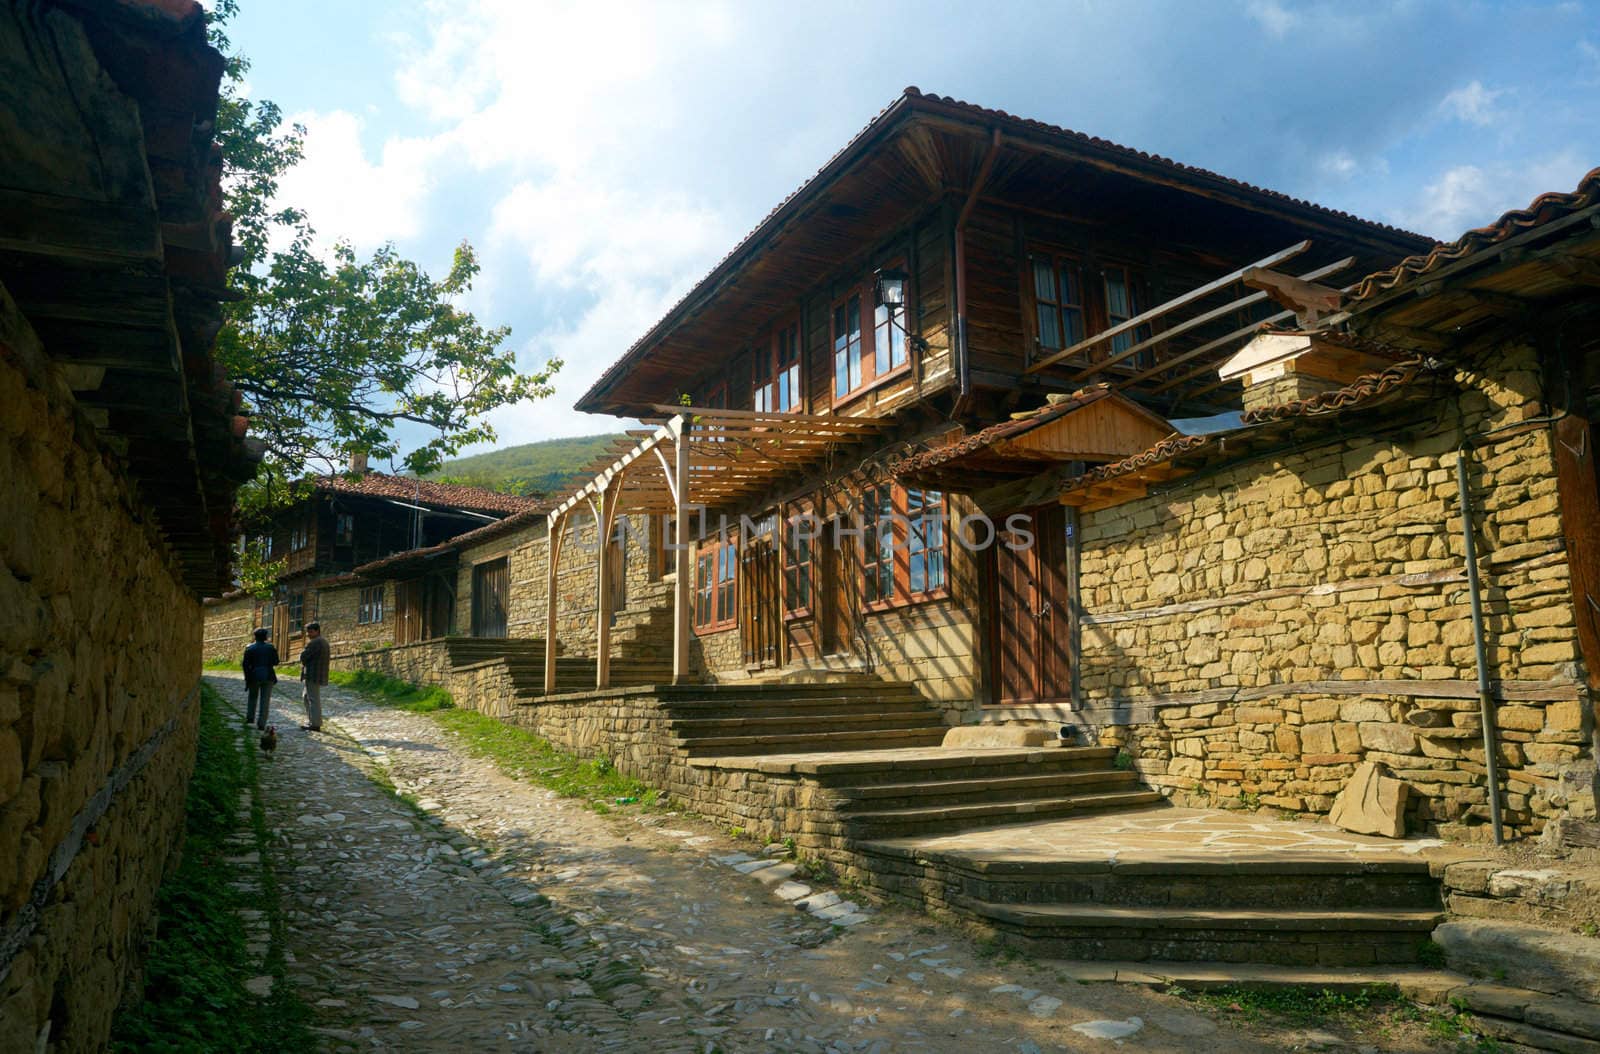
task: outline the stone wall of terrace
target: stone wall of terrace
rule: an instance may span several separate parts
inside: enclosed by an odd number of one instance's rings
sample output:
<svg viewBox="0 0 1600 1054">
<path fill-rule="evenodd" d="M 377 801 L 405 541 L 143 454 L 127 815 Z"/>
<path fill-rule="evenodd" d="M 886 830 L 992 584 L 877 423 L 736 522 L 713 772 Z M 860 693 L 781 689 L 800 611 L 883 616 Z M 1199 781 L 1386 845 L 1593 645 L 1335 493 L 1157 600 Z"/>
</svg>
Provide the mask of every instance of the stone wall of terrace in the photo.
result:
<svg viewBox="0 0 1600 1054">
<path fill-rule="evenodd" d="M 1509 825 L 1530 835 L 1556 814 L 1593 815 L 1594 713 L 1584 689 L 1549 428 L 1527 420 L 1545 414 L 1532 347 L 1495 347 L 1458 373 L 1461 395 L 1435 403 L 1436 415 L 1388 436 L 1355 435 L 1198 479 L 1082 517 L 1082 692 L 1090 721 L 1103 725 L 1103 741 L 1125 746 L 1146 778 L 1181 801 L 1262 805 L 1321 814 L 1361 760 L 1383 761 L 1412 786 L 1411 824 L 1464 837 L 1480 837 L 1487 810 L 1473 643 L 1455 472 L 1461 435 L 1507 429 L 1477 442 L 1470 461 L 1491 676 L 1501 686 L 1497 717 Z"/>
</svg>

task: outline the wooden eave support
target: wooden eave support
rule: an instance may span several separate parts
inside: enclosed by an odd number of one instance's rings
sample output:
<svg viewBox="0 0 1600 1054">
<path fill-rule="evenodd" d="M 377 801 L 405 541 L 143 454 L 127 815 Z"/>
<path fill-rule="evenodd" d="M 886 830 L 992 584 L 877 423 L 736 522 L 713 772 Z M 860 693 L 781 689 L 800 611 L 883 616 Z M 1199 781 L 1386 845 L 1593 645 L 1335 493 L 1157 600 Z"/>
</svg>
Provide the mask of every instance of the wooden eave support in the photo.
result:
<svg viewBox="0 0 1600 1054">
<path fill-rule="evenodd" d="M 1257 265 L 1245 269 L 1241 277 L 1242 283 L 1248 287 L 1266 292 L 1274 301 L 1293 312 L 1300 323 L 1305 324 L 1314 322 L 1326 315 L 1338 311 L 1342 302 L 1342 295 L 1339 290 L 1272 270 L 1269 265 Z"/>
</svg>

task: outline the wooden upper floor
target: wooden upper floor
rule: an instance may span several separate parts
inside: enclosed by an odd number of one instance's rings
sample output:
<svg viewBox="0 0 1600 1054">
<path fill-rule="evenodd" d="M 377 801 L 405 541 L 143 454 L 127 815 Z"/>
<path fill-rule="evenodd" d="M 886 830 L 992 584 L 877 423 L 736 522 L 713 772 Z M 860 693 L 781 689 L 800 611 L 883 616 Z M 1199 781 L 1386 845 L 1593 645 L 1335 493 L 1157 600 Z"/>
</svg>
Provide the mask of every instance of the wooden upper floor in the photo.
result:
<svg viewBox="0 0 1600 1054">
<path fill-rule="evenodd" d="M 1432 244 L 1421 237 L 1068 131 L 908 89 L 795 195 L 786 200 L 584 395 L 578 409 L 644 417 L 662 403 L 822 414 L 885 415 L 920 407 L 933 416 L 982 421 L 1043 400 L 1045 394 L 1105 381 L 1168 418 L 1202 414 L 1237 406 L 1237 391 L 1218 383 L 1213 364 L 1237 348 L 1226 339 L 1272 316 L 1278 309 L 1236 281 L 1216 282 L 1254 261 L 1274 256 L 1285 270 L 1340 285 Z M 1177 324 L 1159 318 L 1061 359 L 1059 353 L 1208 283 L 1216 286 Z"/>
</svg>

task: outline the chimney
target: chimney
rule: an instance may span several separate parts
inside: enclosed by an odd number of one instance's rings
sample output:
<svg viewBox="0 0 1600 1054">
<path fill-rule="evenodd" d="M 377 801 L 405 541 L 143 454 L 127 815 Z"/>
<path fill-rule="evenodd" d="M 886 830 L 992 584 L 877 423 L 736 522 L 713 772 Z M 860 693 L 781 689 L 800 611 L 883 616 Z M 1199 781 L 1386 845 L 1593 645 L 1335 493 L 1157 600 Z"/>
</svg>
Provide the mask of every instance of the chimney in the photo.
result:
<svg viewBox="0 0 1600 1054">
<path fill-rule="evenodd" d="M 368 454 L 364 451 L 350 451 L 348 461 L 348 466 L 350 473 L 363 476 L 368 473 Z"/>
</svg>

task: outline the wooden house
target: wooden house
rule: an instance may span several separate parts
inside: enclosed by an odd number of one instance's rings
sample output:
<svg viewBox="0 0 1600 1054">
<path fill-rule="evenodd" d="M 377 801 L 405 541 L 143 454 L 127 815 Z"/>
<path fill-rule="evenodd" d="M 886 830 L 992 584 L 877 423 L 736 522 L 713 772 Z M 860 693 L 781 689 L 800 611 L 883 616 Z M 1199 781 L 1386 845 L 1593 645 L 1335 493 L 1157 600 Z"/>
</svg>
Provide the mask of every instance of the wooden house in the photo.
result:
<svg viewBox="0 0 1600 1054">
<path fill-rule="evenodd" d="M 1219 382 L 1214 369 L 1263 321 L 1294 316 L 1243 280 L 1250 267 L 1281 269 L 1306 282 L 1347 281 L 1430 245 L 1410 234 L 1077 133 L 908 89 L 797 192 L 783 202 L 582 396 L 578 409 L 640 418 L 656 428 L 633 436 L 551 511 L 557 570 L 563 519 L 593 507 L 596 519 L 635 512 L 670 521 L 662 536 L 696 539 L 677 565 L 678 669 L 726 679 L 783 667 L 869 668 L 915 683 L 954 712 L 990 705 L 1068 700 L 1075 662 L 1067 647 L 1073 512 L 1037 477 L 1121 459 L 1171 434 L 1170 420 L 1238 409 L 1238 383 Z M 1151 310 L 1174 303 L 1187 309 L 1181 318 Z M 1028 533 L 1040 545 L 1010 545 Z"/>
<path fill-rule="evenodd" d="M 304 497 L 246 529 L 246 537 L 255 539 L 266 557 L 284 562 L 274 595 L 266 599 L 238 599 L 214 613 L 213 622 L 227 623 L 229 632 L 216 634 L 219 654 L 230 654 L 253 626 L 266 627 L 285 656 L 301 642 L 305 623 L 320 620 L 330 640 L 401 643 L 448 635 L 457 620 L 457 587 L 454 562 L 434 559 L 453 538 L 538 507 L 539 501 L 479 488 L 367 471 L 363 459 L 353 459 L 350 472 L 317 477 L 304 484 Z M 358 569 L 381 562 L 391 573 L 381 578 L 358 575 Z M 504 580 L 482 583 L 480 593 L 506 592 Z M 502 602 L 497 626 L 484 625 L 486 635 L 505 634 Z M 393 559 L 400 554 L 413 554 L 400 564 Z M 477 616 L 495 621 L 493 611 Z"/>
</svg>

